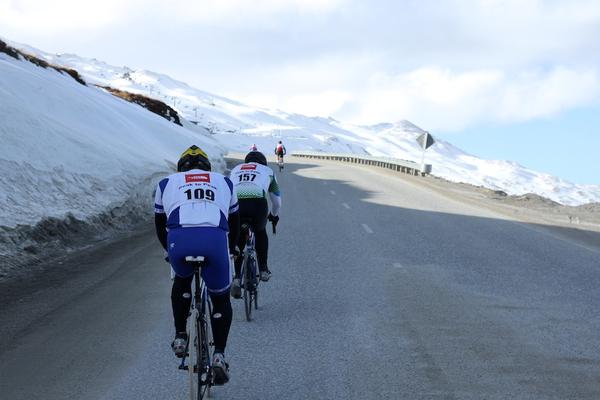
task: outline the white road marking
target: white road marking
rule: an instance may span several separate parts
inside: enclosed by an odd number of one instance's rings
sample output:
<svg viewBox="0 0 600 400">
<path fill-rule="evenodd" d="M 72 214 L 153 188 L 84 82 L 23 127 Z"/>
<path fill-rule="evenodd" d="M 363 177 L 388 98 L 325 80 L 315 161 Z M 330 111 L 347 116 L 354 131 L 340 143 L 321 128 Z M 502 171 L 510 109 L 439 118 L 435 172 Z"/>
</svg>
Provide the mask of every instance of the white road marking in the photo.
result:
<svg viewBox="0 0 600 400">
<path fill-rule="evenodd" d="M 344 202 L 343 204 L 342 202 L 342 206 L 346 208 L 347 209 L 351 209 L 351 208 L 348 204 Z"/>
<path fill-rule="evenodd" d="M 337 193 L 333 190 L 330 190 L 330 192 L 333 196 L 334 195 Z"/>
<path fill-rule="evenodd" d="M 367 233 L 372 234 L 373 232 L 373 231 L 368 225 L 364 224 L 362 224 L 362 226 Z"/>
<path fill-rule="evenodd" d="M 392 264 L 394 265 L 393 266 L 398 269 L 404 269 L 404 267 L 401 263 L 397 262 Z"/>
</svg>

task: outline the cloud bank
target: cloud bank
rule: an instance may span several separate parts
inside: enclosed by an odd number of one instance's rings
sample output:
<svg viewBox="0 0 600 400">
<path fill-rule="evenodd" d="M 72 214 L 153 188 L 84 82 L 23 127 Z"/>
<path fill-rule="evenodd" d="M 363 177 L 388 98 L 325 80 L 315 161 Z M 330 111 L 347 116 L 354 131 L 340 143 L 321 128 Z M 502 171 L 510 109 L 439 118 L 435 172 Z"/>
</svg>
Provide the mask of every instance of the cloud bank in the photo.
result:
<svg viewBox="0 0 600 400">
<path fill-rule="evenodd" d="M 593 0 L 558 1 L 554 0 L 450 0 L 364 1 L 352 0 L 187 0 L 71 1 L 0 0 L 0 24 L 6 37 L 52 51 L 67 51 L 167 73 L 200 88 L 259 105 L 314 115 L 330 116 L 359 123 L 412 119 L 431 129 L 458 130 L 483 122 L 520 122 L 553 115 L 600 102 L 600 2 Z"/>
</svg>

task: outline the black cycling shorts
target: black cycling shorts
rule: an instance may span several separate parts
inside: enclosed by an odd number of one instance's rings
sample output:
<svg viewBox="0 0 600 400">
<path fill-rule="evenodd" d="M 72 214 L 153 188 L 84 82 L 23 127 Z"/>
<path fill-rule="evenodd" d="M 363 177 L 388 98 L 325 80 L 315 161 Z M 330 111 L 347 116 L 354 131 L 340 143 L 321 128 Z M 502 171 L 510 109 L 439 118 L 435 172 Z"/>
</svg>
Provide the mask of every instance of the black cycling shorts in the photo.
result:
<svg viewBox="0 0 600 400">
<path fill-rule="evenodd" d="M 241 224 L 245 223 L 249 223 L 255 233 L 265 230 L 269 209 L 267 199 L 263 198 L 252 198 L 250 199 L 238 199 L 239 206 L 240 220 Z"/>
</svg>

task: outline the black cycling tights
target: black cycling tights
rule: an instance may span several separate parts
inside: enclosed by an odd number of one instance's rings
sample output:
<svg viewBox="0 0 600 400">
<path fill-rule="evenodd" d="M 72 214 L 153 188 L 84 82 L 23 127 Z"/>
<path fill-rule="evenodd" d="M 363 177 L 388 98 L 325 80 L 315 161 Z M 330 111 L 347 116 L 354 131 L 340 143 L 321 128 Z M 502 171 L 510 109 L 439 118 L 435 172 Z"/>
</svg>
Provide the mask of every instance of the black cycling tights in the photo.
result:
<svg viewBox="0 0 600 400">
<path fill-rule="evenodd" d="M 268 258 L 268 236 L 265 228 L 261 231 L 255 232 L 255 244 L 257 255 L 259 268 L 261 271 L 267 269 L 268 263 L 267 264 Z"/>
<path fill-rule="evenodd" d="M 224 353 L 232 320 L 232 311 L 229 290 L 222 294 L 210 294 L 212 305 L 211 323 L 215 348 L 215 352 L 219 352 Z M 192 290 L 191 289 L 193 277 L 183 278 L 176 276 L 173 282 L 171 297 L 174 321 L 176 332 L 186 332 L 186 323 L 191 303 Z"/>
<path fill-rule="evenodd" d="M 267 269 L 268 263 L 268 236 L 266 230 L 267 220 L 269 209 L 267 199 L 263 198 L 253 198 L 249 199 L 239 199 L 239 208 L 241 223 L 250 223 L 255 234 L 255 244 L 259 268 L 261 271 Z M 240 276 L 242 260 L 239 256 L 235 264 L 236 277 Z M 245 245 L 245 238 L 240 236 L 238 242 L 238 246 L 242 251 Z"/>
</svg>

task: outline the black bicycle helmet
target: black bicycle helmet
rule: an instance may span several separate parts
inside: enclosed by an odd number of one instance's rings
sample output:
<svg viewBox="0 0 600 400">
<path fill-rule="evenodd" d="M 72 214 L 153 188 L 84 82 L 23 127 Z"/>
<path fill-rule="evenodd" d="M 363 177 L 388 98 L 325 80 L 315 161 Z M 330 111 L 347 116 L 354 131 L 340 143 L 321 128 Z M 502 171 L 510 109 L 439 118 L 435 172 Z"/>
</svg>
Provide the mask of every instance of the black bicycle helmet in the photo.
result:
<svg viewBox="0 0 600 400">
<path fill-rule="evenodd" d="M 211 171 L 211 164 L 206 153 L 200 148 L 195 145 L 193 145 L 186 150 L 186 151 L 182 153 L 177 165 L 177 172 L 185 172 L 194 169 L 198 169 L 206 171 Z"/>
<path fill-rule="evenodd" d="M 244 161 L 245 163 L 254 162 L 267 166 L 267 160 L 264 154 L 259 151 L 250 151 L 246 156 Z"/>
</svg>

